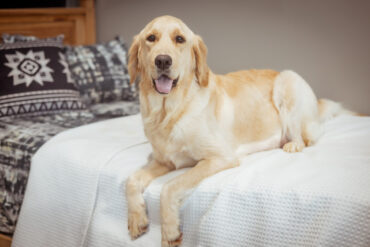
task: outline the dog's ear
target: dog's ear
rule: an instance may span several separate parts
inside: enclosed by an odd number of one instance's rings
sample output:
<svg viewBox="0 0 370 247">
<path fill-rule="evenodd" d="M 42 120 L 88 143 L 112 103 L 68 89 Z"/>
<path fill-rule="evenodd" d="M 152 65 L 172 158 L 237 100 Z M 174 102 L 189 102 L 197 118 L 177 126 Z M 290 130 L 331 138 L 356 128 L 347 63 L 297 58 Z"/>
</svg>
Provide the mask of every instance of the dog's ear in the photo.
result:
<svg viewBox="0 0 370 247">
<path fill-rule="evenodd" d="M 139 39 L 138 35 L 136 35 L 133 40 L 133 42 L 129 50 L 128 70 L 130 77 L 130 82 L 131 84 L 134 83 L 139 74 L 141 70 L 139 60 L 139 51 L 140 47 L 139 43 Z"/>
<path fill-rule="evenodd" d="M 209 69 L 207 63 L 207 48 L 203 41 L 201 37 L 197 35 L 195 35 L 193 48 L 195 59 L 195 74 L 197 78 L 198 82 L 201 86 L 205 87 L 208 85 L 209 73 Z"/>
</svg>

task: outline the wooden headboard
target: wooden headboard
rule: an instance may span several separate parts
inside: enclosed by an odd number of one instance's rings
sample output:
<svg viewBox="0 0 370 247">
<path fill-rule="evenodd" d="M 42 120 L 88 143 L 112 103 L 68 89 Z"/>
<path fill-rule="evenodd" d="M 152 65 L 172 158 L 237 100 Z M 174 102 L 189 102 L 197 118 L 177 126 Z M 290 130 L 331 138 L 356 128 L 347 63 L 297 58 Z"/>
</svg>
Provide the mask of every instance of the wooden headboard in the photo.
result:
<svg viewBox="0 0 370 247">
<path fill-rule="evenodd" d="M 73 8 L 46 8 L 24 9 L 0 9 L 0 33 L 19 34 L 36 36 L 41 38 L 50 37 L 54 37 L 60 34 L 64 34 L 66 44 L 74 45 L 85 44 L 92 44 L 96 42 L 95 17 L 94 0 L 80 0 L 80 6 Z"/>
</svg>

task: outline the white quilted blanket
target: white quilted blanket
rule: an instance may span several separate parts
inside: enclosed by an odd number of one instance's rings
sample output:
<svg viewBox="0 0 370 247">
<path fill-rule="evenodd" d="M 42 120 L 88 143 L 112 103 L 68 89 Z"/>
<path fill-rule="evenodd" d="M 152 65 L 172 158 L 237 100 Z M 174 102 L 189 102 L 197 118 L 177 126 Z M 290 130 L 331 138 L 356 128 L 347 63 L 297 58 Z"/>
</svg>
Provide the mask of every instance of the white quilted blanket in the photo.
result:
<svg viewBox="0 0 370 247">
<path fill-rule="evenodd" d="M 291 154 L 285 153 L 280 149 L 257 153 L 244 158 L 240 167 L 224 171 L 203 181 L 186 199 L 181 209 L 181 226 L 183 233 L 183 246 L 237 247 L 242 246 L 370 246 L 370 118 L 342 116 L 326 123 L 326 132 L 315 146 L 307 148 L 301 153 Z M 176 171 L 155 180 L 144 193 L 150 221 L 150 231 L 135 241 L 130 240 L 127 228 L 127 212 L 124 188 L 126 177 L 144 164 L 151 149 L 143 133 L 140 115 L 100 122 L 70 130 L 58 135 L 43 146 L 34 157 L 25 198 L 14 237 L 13 247 L 78 247 L 82 246 L 101 247 L 136 246 L 151 247 L 160 246 L 159 194 L 164 183 L 185 170 Z"/>
</svg>

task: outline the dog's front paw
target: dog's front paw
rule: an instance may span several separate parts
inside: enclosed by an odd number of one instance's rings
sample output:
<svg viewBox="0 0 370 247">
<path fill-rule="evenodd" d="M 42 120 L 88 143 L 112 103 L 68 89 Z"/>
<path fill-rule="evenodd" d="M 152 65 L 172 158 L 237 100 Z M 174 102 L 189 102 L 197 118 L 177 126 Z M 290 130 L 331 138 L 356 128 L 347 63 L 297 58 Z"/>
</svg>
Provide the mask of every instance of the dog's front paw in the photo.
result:
<svg viewBox="0 0 370 247">
<path fill-rule="evenodd" d="M 289 153 L 297 152 L 301 152 L 303 150 L 304 146 L 304 144 L 302 143 L 297 142 L 293 141 L 287 143 L 283 146 L 283 150 L 286 152 L 291 152 Z"/>
<path fill-rule="evenodd" d="M 182 242 L 182 234 L 177 227 L 162 227 L 162 247 L 173 247 L 180 246 Z"/>
<path fill-rule="evenodd" d="M 128 216 L 128 229 L 132 240 L 136 239 L 137 238 L 143 234 L 148 230 L 148 219 L 146 214 L 144 210 L 144 212 L 140 212 L 136 211 L 138 212 L 130 212 Z"/>
</svg>

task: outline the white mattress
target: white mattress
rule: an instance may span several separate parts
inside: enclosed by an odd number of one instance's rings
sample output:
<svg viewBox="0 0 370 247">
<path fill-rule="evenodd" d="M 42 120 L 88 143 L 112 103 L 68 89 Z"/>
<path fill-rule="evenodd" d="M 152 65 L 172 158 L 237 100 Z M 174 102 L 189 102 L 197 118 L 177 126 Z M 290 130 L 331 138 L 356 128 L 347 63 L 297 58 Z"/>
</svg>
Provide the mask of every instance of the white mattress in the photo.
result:
<svg viewBox="0 0 370 247">
<path fill-rule="evenodd" d="M 183 246 L 223 246 L 227 247 L 248 246 L 370 246 L 370 118 L 343 116 L 325 123 L 326 132 L 315 146 L 304 149 L 303 153 L 289 154 L 279 149 L 252 154 L 242 160 L 240 167 L 224 171 L 204 180 L 186 199 L 181 209 L 181 228 L 183 232 Z M 144 193 L 150 221 L 149 231 L 134 242 L 130 240 L 127 228 L 127 210 L 124 187 L 127 176 L 144 165 L 151 149 L 143 133 L 140 115 L 105 121 L 77 128 L 59 134 L 43 146 L 34 157 L 26 193 L 13 241 L 13 247 L 75 247 L 80 246 L 103 247 L 132 246 L 155 247 L 161 244 L 159 208 L 159 197 L 162 185 L 171 178 L 185 171 L 179 170 L 154 180 Z"/>
</svg>

